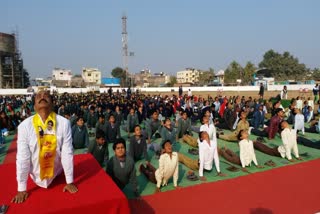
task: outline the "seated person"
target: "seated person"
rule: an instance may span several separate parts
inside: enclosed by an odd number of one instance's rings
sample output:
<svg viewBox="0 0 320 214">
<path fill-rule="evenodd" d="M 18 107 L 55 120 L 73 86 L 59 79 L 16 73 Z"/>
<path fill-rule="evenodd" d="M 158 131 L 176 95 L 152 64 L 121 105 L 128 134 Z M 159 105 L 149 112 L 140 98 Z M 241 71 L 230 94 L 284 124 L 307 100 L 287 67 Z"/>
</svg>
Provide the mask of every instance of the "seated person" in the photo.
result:
<svg viewBox="0 0 320 214">
<path fill-rule="evenodd" d="M 130 183 L 134 193 L 137 198 L 139 195 L 137 185 L 136 176 L 136 172 L 134 163 L 133 159 L 129 156 L 126 155 L 126 144 L 124 139 L 122 138 L 118 138 L 113 145 L 114 155 L 115 156 L 111 157 L 107 164 L 106 169 L 107 174 L 109 175 L 120 189 L 124 189 L 125 186 L 129 183 Z"/>
<path fill-rule="evenodd" d="M 84 120 L 83 117 L 79 117 L 76 119 L 76 123 L 72 128 L 72 137 L 73 141 L 72 142 L 74 149 L 79 149 L 87 147 L 89 144 L 89 136 L 87 128 L 84 124 Z"/>
<path fill-rule="evenodd" d="M 210 139 L 208 133 L 205 131 L 201 131 L 199 134 L 199 141 L 200 139 L 199 148 L 199 174 L 200 180 L 205 181 L 206 181 L 206 179 L 203 174 L 204 169 L 205 170 L 210 170 L 212 169 L 213 161 L 214 159 L 216 169 L 218 173 L 221 176 L 225 176 L 221 173 L 220 168 L 219 157 L 218 155 L 217 142 Z"/>
<path fill-rule="evenodd" d="M 150 119 L 146 121 L 145 127 L 146 129 L 148 140 L 148 144 L 152 143 L 151 142 L 151 139 L 153 135 L 158 132 L 160 135 L 160 133 L 162 126 L 161 122 L 158 118 L 158 113 L 157 111 L 153 111 L 152 115 Z"/>
<path fill-rule="evenodd" d="M 263 110 L 263 105 L 259 105 L 258 109 L 254 111 L 252 120 L 251 121 L 252 126 L 256 129 L 261 128 L 259 127 L 263 128 L 265 116 L 265 112 Z"/>
<path fill-rule="evenodd" d="M 297 143 L 297 136 L 296 131 L 289 128 L 289 124 L 285 121 L 281 121 L 281 126 L 283 130 L 281 133 L 281 137 L 283 144 L 278 147 L 271 148 L 257 141 L 254 142 L 254 148 L 262 152 L 270 155 L 279 157 L 286 158 L 291 162 L 295 162 L 294 161 L 291 156 L 291 152 L 292 150 L 295 156 L 298 160 L 303 160 L 299 156 L 298 148 Z"/>
<path fill-rule="evenodd" d="M 301 130 L 303 135 L 305 134 L 304 119 L 304 115 L 302 114 L 300 109 L 296 108 L 295 110 L 294 125 L 294 129 L 296 132 Z"/>
<path fill-rule="evenodd" d="M 177 185 L 178 180 L 179 170 L 178 157 L 178 153 L 172 151 L 172 146 L 171 142 L 168 140 L 162 144 L 162 148 L 164 152 L 160 157 L 159 162 L 159 167 L 156 171 L 155 169 L 151 164 L 147 164 L 147 168 L 142 165 L 141 164 L 140 169 L 141 173 L 145 174 L 148 179 L 152 182 L 154 183 L 156 179 L 157 189 L 156 187 L 156 192 L 160 192 L 160 187 L 163 186 L 167 185 L 168 180 L 172 177 L 173 177 L 173 181 L 174 185 L 175 188 L 179 188 L 178 183 Z"/>
<path fill-rule="evenodd" d="M 311 133 L 320 133 L 320 119 L 319 117 L 319 121 L 314 120 L 310 122 L 310 126 L 309 128 L 305 128 L 305 131 Z"/>
<path fill-rule="evenodd" d="M 175 128 L 172 127 L 172 124 L 170 118 L 166 118 L 164 121 L 164 123 L 162 128 L 160 132 L 161 137 L 162 139 L 162 143 L 163 143 L 168 140 L 173 144 L 175 144 L 176 137 L 176 133 Z"/>
<path fill-rule="evenodd" d="M 232 151 L 228 149 L 223 148 L 219 149 L 219 154 L 224 157 L 224 158 L 230 162 L 235 164 L 240 165 L 244 168 L 251 165 L 252 161 L 257 167 L 258 168 L 263 168 L 263 166 L 258 165 L 258 164 L 255 153 L 253 143 L 248 137 L 248 132 L 244 130 L 240 130 L 237 137 L 238 137 L 239 143 L 240 153 L 240 157 L 237 155 Z"/>
<path fill-rule="evenodd" d="M 209 139 L 215 142 L 216 144 L 217 140 L 216 133 L 216 128 L 214 124 L 212 122 L 210 125 L 209 121 L 209 117 L 205 115 L 204 115 L 201 120 L 202 124 L 200 127 L 200 132 L 204 131 L 209 135 Z"/>
<path fill-rule="evenodd" d="M 99 115 L 98 121 L 95 127 L 96 134 L 99 130 L 101 130 L 105 133 L 107 133 L 107 122 L 106 124 L 104 115 Z"/>
<path fill-rule="evenodd" d="M 110 114 L 109 117 L 107 124 L 107 129 L 106 127 L 107 132 L 105 133 L 106 135 L 106 140 L 107 144 L 112 143 L 110 144 L 114 144 L 117 138 L 121 138 L 120 128 L 120 124 L 116 123 L 115 118 L 113 114 Z"/>
<path fill-rule="evenodd" d="M 134 109 L 132 108 L 130 108 L 129 112 L 129 116 L 128 114 L 127 119 L 126 130 L 128 134 L 128 137 L 130 137 L 130 133 L 134 132 L 135 127 L 139 124 L 139 120 L 137 114 L 136 114 Z"/>
<path fill-rule="evenodd" d="M 187 112 L 183 111 L 180 119 L 178 119 L 177 126 L 177 140 L 181 138 L 185 135 L 189 135 L 192 136 L 191 122 L 190 118 L 188 118 Z"/>
<path fill-rule="evenodd" d="M 281 122 L 283 119 L 284 113 L 282 109 L 281 108 L 277 108 L 275 111 L 275 115 L 270 119 L 270 123 L 268 127 L 261 131 L 259 129 L 255 129 L 255 128 L 251 130 L 251 133 L 257 136 L 266 137 L 268 137 L 269 140 L 274 139 L 277 132 L 279 132 L 279 126 Z"/>
<path fill-rule="evenodd" d="M 88 153 L 92 154 L 97 161 L 100 165 L 101 166 L 108 161 L 109 155 L 107 145 L 105 142 L 105 135 L 103 131 L 102 130 L 98 130 L 96 133 L 96 137 L 94 141 L 90 142 L 89 146 L 88 147 Z"/>
<path fill-rule="evenodd" d="M 221 129 L 226 129 L 233 130 L 233 126 L 236 120 L 236 115 L 234 111 L 232 109 L 232 103 L 228 102 L 230 103 L 227 103 L 227 108 L 224 110 L 223 115 L 223 121 L 216 124 L 217 127 Z"/>
<path fill-rule="evenodd" d="M 150 160 L 148 156 L 147 149 L 146 137 L 141 133 L 141 128 L 139 125 L 135 125 L 134 131 L 134 135 L 130 138 L 129 150 L 129 154 L 133 159 L 135 162 L 144 158 L 148 163 Z"/>
<path fill-rule="evenodd" d="M 240 116 L 240 120 L 237 125 L 236 128 L 237 129 L 230 134 L 224 135 L 226 134 L 221 135 L 220 133 L 219 138 L 220 139 L 228 141 L 235 142 L 238 140 L 238 135 L 240 131 L 240 130 L 244 130 L 248 131 L 249 129 L 249 123 L 246 119 L 247 115 L 245 111 L 242 110 L 239 114 Z"/>
</svg>

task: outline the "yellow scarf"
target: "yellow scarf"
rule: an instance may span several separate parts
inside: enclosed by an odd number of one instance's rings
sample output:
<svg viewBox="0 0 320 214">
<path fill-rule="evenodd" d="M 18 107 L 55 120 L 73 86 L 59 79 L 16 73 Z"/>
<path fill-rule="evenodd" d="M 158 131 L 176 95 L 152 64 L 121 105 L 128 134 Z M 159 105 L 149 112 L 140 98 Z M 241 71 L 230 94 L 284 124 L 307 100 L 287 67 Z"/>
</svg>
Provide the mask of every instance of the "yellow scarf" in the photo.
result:
<svg viewBox="0 0 320 214">
<path fill-rule="evenodd" d="M 52 111 L 44 123 L 42 121 L 39 115 L 37 113 L 33 118 L 33 124 L 37 137 L 39 149 L 40 176 L 40 180 L 52 178 L 54 175 L 54 164 L 55 160 L 57 143 L 56 130 L 56 114 Z"/>
</svg>

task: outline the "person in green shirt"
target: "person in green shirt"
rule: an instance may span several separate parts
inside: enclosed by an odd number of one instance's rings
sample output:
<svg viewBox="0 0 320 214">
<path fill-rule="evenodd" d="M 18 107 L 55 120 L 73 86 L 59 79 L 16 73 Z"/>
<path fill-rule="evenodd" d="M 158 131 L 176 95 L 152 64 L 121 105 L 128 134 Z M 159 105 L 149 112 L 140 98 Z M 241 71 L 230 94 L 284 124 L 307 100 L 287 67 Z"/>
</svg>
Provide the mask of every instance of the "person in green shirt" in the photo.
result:
<svg viewBox="0 0 320 214">
<path fill-rule="evenodd" d="M 90 142 L 88 149 L 88 153 L 92 154 L 97 161 L 100 165 L 101 166 L 103 166 L 105 162 L 107 162 L 109 155 L 107 145 L 105 142 L 105 135 L 103 131 L 99 129 L 96 133 L 96 137 L 94 141 Z"/>
<path fill-rule="evenodd" d="M 111 157 L 107 164 L 106 171 L 107 173 L 113 180 L 120 189 L 124 189 L 125 186 L 130 183 L 134 193 L 136 197 L 140 197 L 139 196 L 137 185 L 136 173 L 134 160 L 128 155 L 126 155 L 126 144 L 124 139 L 122 138 L 118 138 L 113 145 L 114 155 L 115 156 Z"/>
</svg>

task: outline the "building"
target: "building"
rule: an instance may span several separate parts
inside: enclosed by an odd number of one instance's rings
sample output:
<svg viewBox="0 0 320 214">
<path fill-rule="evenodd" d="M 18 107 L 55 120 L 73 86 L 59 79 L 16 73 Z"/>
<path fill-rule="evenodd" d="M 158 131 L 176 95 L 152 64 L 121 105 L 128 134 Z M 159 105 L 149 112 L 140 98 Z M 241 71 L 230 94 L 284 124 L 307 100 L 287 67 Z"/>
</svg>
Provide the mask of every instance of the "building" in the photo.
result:
<svg viewBox="0 0 320 214">
<path fill-rule="evenodd" d="M 24 88 L 25 84 L 24 83 L 24 76 L 23 61 L 20 53 L 18 47 L 18 42 L 15 34 L 0 33 L 0 88 Z"/>
<path fill-rule="evenodd" d="M 185 70 L 177 72 L 177 83 L 186 83 L 197 84 L 199 81 L 200 71 L 196 69 L 192 68 L 186 68 Z"/>
<path fill-rule="evenodd" d="M 72 75 L 72 74 L 71 70 L 57 68 L 54 68 L 53 72 L 52 70 L 52 79 L 54 80 L 58 80 L 71 81 Z"/>
<path fill-rule="evenodd" d="M 69 87 L 71 84 L 72 74 L 71 70 L 56 68 L 54 68 L 52 72 L 52 84 L 57 87 Z"/>
<path fill-rule="evenodd" d="M 220 70 L 216 73 L 215 74 L 214 79 L 214 83 L 217 83 L 219 85 L 223 85 L 224 83 L 224 70 Z"/>
<path fill-rule="evenodd" d="M 83 68 L 82 71 L 82 77 L 86 85 L 100 85 L 101 83 L 101 71 L 100 71 L 96 68 Z"/>
<path fill-rule="evenodd" d="M 145 70 L 141 70 L 140 73 L 134 75 L 134 81 L 136 86 L 139 87 L 160 87 L 164 86 L 168 83 L 170 82 L 170 76 L 165 74 L 164 72 L 156 73 L 152 75 L 151 70 L 147 69 L 143 69 Z"/>
</svg>

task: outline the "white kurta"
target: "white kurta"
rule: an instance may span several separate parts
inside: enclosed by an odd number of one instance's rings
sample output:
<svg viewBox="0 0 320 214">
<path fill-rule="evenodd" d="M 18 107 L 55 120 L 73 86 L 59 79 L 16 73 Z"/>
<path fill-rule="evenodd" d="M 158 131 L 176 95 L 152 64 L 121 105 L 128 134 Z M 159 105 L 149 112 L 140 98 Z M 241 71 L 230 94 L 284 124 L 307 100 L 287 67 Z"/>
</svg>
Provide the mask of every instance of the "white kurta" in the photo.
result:
<svg viewBox="0 0 320 214">
<path fill-rule="evenodd" d="M 297 130 L 301 130 L 303 135 L 305 133 L 304 120 L 304 115 L 300 113 L 295 115 L 294 129 L 297 131 Z"/>
<path fill-rule="evenodd" d="M 160 188 L 161 184 L 162 186 L 167 185 L 168 180 L 173 176 L 173 182 L 175 187 L 177 186 L 178 176 L 178 171 L 179 167 L 178 160 L 178 153 L 176 152 L 172 152 L 172 155 L 170 159 L 170 155 L 166 153 L 161 155 L 159 161 L 159 168 L 156 170 L 155 175 L 157 182 L 157 187 Z"/>
<path fill-rule="evenodd" d="M 256 157 L 252 140 L 250 140 L 244 139 L 239 142 L 240 152 L 240 159 L 242 167 L 245 167 L 251 165 L 252 160 L 256 166 L 257 165 L 258 165 Z"/>
<path fill-rule="evenodd" d="M 17 173 L 18 191 L 27 191 L 27 181 L 29 173 L 32 179 L 37 185 L 41 187 L 46 188 L 50 185 L 54 178 L 58 175 L 64 170 L 65 175 L 67 184 L 73 183 L 73 155 L 72 136 L 71 131 L 70 122 L 62 116 L 56 115 L 56 119 L 57 139 L 57 144 L 55 161 L 54 166 L 54 177 L 50 179 L 45 179 L 41 181 L 40 176 L 40 167 L 38 158 L 39 156 L 39 149 L 36 132 L 35 132 L 32 121 L 34 116 L 32 116 L 24 120 L 18 127 L 17 152 L 16 169 Z"/>
<path fill-rule="evenodd" d="M 208 125 L 206 124 L 204 124 L 200 126 L 200 132 L 202 131 L 206 131 L 208 133 L 209 137 L 210 140 L 215 142 L 216 143 L 217 143 L 216 130 L 216 128 L 214 124 L 213 123 Z"/>
<path fill-rule="evenodd" d="M 292 158 L 291 153 L 292 150 L 294 154 L 297 159 L 299 156 L 297 143 L 297 139 L 296 130 L 286 128 L 281 132 L 281 136 L 283 144 L 284 145 L 279 146 L 278 149 L 279 153 L 281 154 L 282 158 L 286 158 L 289 160 L 293 159 Z"/>
<path fill-rule="evenodd" d="M 203 141 L 199 143 L 199 176 L 203 176 L 203 171 L 204 169 L 209 170 L 211 170 L 213 165 L 213 159 L 215 162 L 215 164 L 217 172 L 220 172 L 220 166 L 218 153 L 217 146 L 216 142 L 212 141 L 210 142 L 211 144 L 209 145 L 206 140 L 203 140 Z"/>
</svg>

